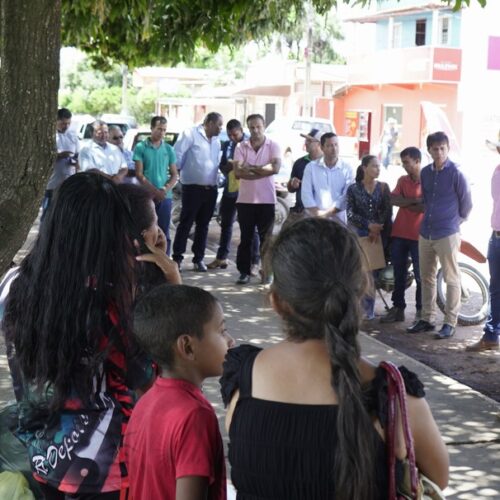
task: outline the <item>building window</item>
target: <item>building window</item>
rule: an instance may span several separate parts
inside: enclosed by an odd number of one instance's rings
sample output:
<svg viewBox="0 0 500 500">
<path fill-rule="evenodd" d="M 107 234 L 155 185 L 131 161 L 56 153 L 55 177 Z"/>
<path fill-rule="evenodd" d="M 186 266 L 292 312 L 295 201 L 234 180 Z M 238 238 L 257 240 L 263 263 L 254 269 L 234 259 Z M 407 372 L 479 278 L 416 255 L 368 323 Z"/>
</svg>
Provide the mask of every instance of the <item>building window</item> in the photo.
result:
<svg viewBox="0 0 500 500">
<path fill-rule="evenodd" d="M 392 35 L 392 48 L 400 48 L 402 45 L 402 24 L 400 23 L 395 23 L 393 24 Z"/>
<path fill-rule="evenodd" d="M 426 41 L 426 19 L 416 20 L 415 44 L 416 46 L 420 46 L 425 45 Z"/>
<path fill-rule="evenodd" d="M 450 17 L 441 17 L 439 20 L 439 43 L 442 45 L 449 45 L 450 41 L 450 31 L 451 21 Z"/>
</svg>

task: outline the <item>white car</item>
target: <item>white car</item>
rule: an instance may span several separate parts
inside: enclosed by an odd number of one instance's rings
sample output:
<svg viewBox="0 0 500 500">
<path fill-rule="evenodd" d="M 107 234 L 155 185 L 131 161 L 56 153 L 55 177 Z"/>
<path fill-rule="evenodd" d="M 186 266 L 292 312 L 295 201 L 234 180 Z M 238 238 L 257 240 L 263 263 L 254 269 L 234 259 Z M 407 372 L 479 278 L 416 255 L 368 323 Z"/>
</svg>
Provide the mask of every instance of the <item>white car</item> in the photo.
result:
<svg viewBox="0 0 500 500">
<path fill-rule="evenodd" d="M 92 124 L 96 119 L 96 118 L 88 114 L 74 114 L 72 117 L 70 128 L 76 134 L 80 141 L 80 146 L 83 147 L 89 142 L 93 135 Z M 115 114 L 103 114 L 99 119 L 107 123 L 108 127 L 114 125 L 119 126 L 123 134 L 125 135 L 129 129 L 137 126 L 135 119 L 133 117 Z"/>
<path fill-rule="evenodd" d="M 328 120 L 323 118 L 309 117 L 297 117 L 293 118 L 280 118 L 275 120 L 268 125 L 265 131 L 265 135 L 280 145 L 282 154 L 286 164 L 291 164 L 300 157 L 305 155 L 304 142 L 304 138 L 299 134 L 307 134 L 313 129 L 317 129 L 324 133 L 331 132 L 335 133 L 335 129 L 332 123 Z"/>
</svg>

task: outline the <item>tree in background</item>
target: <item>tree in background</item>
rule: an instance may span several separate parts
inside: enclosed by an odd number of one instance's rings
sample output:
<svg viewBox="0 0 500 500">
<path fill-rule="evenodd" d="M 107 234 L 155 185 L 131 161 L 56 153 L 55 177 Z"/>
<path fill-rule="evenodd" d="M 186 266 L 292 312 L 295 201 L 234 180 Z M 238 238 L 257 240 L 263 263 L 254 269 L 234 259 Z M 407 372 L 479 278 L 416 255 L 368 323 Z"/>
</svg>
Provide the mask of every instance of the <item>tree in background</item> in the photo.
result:
<svg viewBox="0 0 500 500">
<path fill-rule="evenodd" d="M 110 67 L 113 62 L 125 64 L 130 68 L 154 64 L 174 64 L 192 59 L 196 48 L 201 45 L 215 53 L 221 46 L 238 47 L 251 40 L 262 40 L 274 31 L 285 32 L 289 14 L 294 13 L 297 19 L 304 18 L 304 0 L 106 0 L 0 0 L 0 142 L 3 146 L 0 150 L 0 271 L 4 271 L 24 240 L 37 214 L 39 205 L 55 157 L 55 121 L 59 83 L 59 56 L 62 36 L 63 45 L 79 47 L 91 55 L 94 63 L 102 68 Z M 317 13 L 323 14 L 338 3 L 366 5 L 369 0 L 310 0 Z M 450 0 L 457 8 L 471 0 Z M 487 0 L 474 0 L 484 5 Z"/>
<path fill-rule="evenodd" d="M 317 12 L 313 12 L 310 20 L 312 29 L 312 62 L 324 64 L 345 64 L 345 60 L 339 55 L 335 49 L 336 42 L 343 39 L 340 25 L 335 16 L 335 10 L 331 9 L 323 14 Z M 287 17 L 286 21 L 288 25 L 284 31 L 275 33 L 271 36 L 268 43 L 274 46 L 283 53 L 285 47 L 289 58 L 298 61 L 304 61 L 304 53 L 307 45 L 306 34 L 308 27 L 308 16 L 301 15 L 299 18 L 296 12 L 292 11 Z"/>
</svg>

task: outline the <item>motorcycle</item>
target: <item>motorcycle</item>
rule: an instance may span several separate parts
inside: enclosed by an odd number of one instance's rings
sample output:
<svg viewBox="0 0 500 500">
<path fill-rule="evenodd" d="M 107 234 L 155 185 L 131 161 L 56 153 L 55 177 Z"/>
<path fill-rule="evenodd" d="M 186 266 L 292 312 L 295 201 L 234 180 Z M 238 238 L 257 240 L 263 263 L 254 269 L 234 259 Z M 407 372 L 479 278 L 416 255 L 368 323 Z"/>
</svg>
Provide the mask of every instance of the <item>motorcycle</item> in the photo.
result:
<svg viewBox="0 0 500 500">
<path fill-rule="evenodd" d="M 489 313 L 489 284 L 487 279 L 472 265 L 462 262 L 458 263 L 461 276 L 461 306 L 458 318 L 458 325 L 469 326 L 477 325 L 485 321 Z M 386 310 L 389 310 L 389 306 L 382 292 L 392 292 L 394 288 L 394 275 L 393 268 L 390 264 L 376 274 L 375 287 L 385 306 Z M 440 310 L 444 313 L 446 298 L 446 286 L 442 269 L 439 269 L 436 276 L 437 304 Z M 460 248 L 460 252 L 476 262 L 485 263 L 487 258 L 469 242 L 462 240 Z M 407 290 L 413 284 L 414 276 L 409 260 L 405 286 Z"/>
</svg>

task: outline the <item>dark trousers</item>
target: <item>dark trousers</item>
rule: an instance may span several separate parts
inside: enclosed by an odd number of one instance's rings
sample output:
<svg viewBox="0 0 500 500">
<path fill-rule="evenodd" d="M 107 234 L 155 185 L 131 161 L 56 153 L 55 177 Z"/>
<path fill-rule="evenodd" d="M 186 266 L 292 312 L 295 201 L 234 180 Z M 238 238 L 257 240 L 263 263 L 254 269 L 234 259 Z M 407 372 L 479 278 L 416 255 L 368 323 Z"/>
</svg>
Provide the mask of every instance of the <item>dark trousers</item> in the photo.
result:
<svg viewBox="0 0 500 500">
<path fill-rule="evenodd" d="M 170 227 L 171 216 L 172 200 L 171 198 L 165 198 L 162 202 L 155 204 L 155 207 L 158 219 L 158 225 L 166 235 L 167 247 L 167 255 L 171 256 L 170 255 L 171 248 Z"/>
<path fill-rule="evenodd" d="M 194 255 L 193 262 L 196 263 L 203 260 L 207 241 L 208 227 L 215 208 L 217 197 L 217 186 L 182 185 L 182 205 L 179 223 L 177 228 L 173 245 L 173 259 L 178 262 L 183 261 L 183 254 L 186 250 L 187 242 L 192 225 L 196 224 L 192 251 Z"/>
<path fill-rule="evenodd" d="M 252 259 L 252 243 L 256 227 L 260 240 L 260 250 L 261 254 L 267 239 L 271 236 L 274 223 L 275 213 L 275 204 L 248 204 L 238 203 L 237 206 L 241 237 L 237 252 L 236 262 L 238 271 L 243 274 L 250 274 Z"/>
<path fill-rule="evenodd" d="M 114 500 L 120 500 L 120 491 L 104 493 L 86 494 L 66 494 L 48 485 L 40 483 L 39 485 L 46 500 Z"/>
<path fill-rule="evenodd" d="M 229 255 L 234 223 L 236 218 L 236 204 L 237 196 L 227 196 L 223 195 L 220 203 L 219 212 L 221 223 L 221 231 L 220 235 L 219 246 L 216 257 L 217 259 L 222 260 L 226 259 Z M 252 264 L 258 264 L 260 259 L 259 248 L 259 237 L 257 231 L 256 231 L 253 238 L 251 251 L 252 255 Z"/>
<path fill-rule="evenodd" d="M 392 300 L 394 307 L 401 309 L 405 309 L 406 305 L 405 298 L 406 280 L 408 268 L 408 257 L 411 256 L 413 266 L 413 270 L 416 283 L 416 293 L 415 298 L 417 310 L 421 310 L 422 306 L 420 273 L 419 268 L 419 264 L 418 241 L 395 237 L 391 241 L 391 259 L 394 271 L 394 290 L 392 294 Z"/>
<path fill-rule="evenodd" d="M 489 241 L 488 252 L 488 260 L 490 275 L 490 282 L 489 286 L 490 298 L 490 312 L 484 327 L 484 339 L 490 341 L 498 341 L 500 334 L 500 236 L 497 236 L 494 231 Z"/>
</svg>

